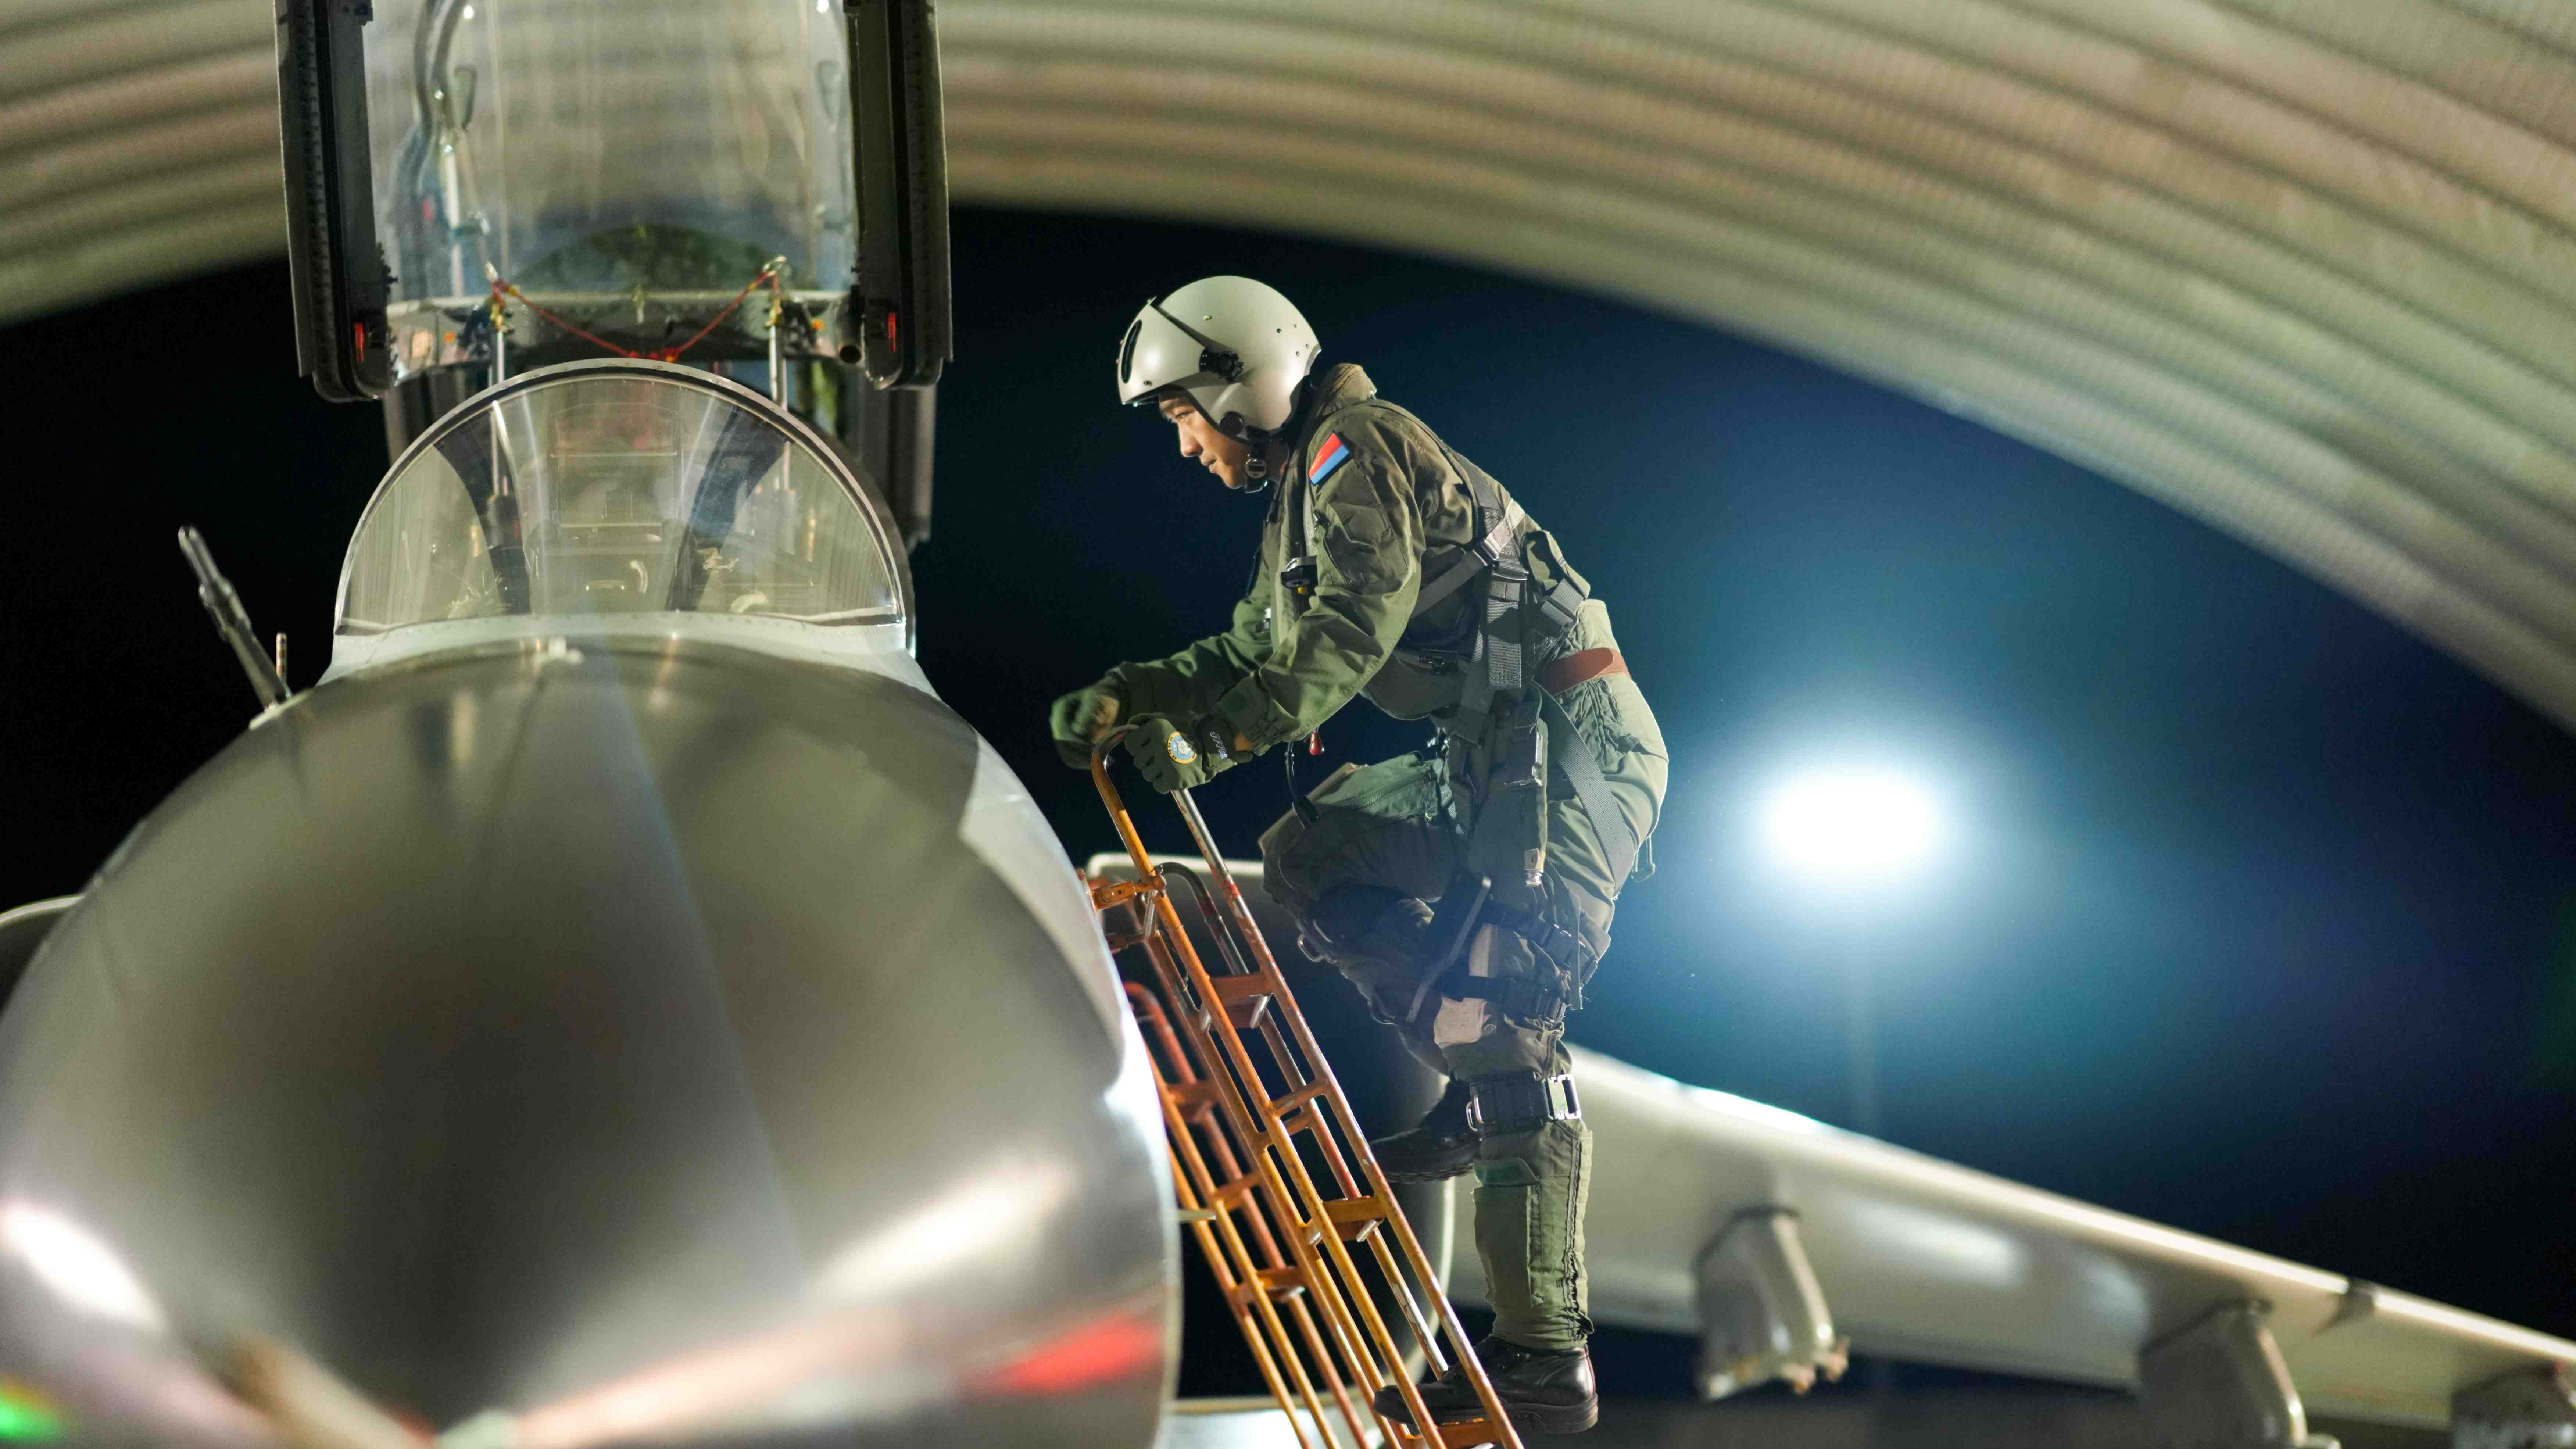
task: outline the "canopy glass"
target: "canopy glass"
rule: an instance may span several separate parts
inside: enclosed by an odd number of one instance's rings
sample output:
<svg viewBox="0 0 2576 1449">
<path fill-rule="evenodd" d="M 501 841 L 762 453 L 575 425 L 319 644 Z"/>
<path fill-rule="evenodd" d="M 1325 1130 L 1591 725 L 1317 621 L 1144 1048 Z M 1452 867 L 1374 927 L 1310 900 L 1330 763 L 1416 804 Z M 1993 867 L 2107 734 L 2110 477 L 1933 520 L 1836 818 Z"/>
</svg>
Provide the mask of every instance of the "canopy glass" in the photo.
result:
<svg viewBox="0 0 2576 1449">
<path fill-rule="evenodd" d="M 485 266 L 536 293 L 734 291 L 778 255 L 796 283 L 846 286 L 854 258 L 855 228 L 845 44 L 838 4 L 779 0 L 378 0 L 364 37 L 377 225 L 395 276 L 394 301 L 478 296 L 487 288 Z"/>
<path fill-rule="evenodd" d="M 342 633 L 375 633 L 425 622 L 510 615 L 564 615 L 672 611 L 779 617 L 823 625 L 903 623 L 897 547 L 847 467 L 815 435 L 748 390 L 690 369 L 647 363 L 583 363 L 533 372 L 452 411 L 400 459 L 361 521 L 344 569 L 337 629 Z"/>
</svg>

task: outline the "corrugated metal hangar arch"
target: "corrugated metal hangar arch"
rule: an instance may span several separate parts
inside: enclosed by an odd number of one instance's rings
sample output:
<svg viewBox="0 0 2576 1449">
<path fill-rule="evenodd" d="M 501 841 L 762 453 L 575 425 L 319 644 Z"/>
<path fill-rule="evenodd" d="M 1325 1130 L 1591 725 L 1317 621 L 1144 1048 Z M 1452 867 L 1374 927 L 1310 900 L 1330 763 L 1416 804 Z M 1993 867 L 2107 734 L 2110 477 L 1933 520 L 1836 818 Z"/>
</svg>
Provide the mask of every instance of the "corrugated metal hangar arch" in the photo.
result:
<svg viewBox="0 0 2576 1449">
<path fill-rule="evenodd" d="M 2565 723 L 2576 725 L 2576 6 L 2557 0 L 951 0 L 941 6 L 953 176 L 959 199 L 1274 226 L 1445 255 L 1624 297 L 1775 343 L 1964 413 L 2090 466 L 2272 551 L 2448 648 Z M 276 251 L 282 246 L 269 0 L 0 0 L 0 320 Z"/>
</svg>

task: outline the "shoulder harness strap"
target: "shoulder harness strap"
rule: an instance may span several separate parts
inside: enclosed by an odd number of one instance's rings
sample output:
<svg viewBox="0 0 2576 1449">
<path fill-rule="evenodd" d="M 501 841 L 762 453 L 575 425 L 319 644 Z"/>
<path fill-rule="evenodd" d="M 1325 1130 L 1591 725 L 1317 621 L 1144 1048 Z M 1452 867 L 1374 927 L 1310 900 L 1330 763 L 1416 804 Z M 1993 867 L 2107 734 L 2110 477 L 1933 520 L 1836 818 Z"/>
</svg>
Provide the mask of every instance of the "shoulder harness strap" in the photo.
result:
<svg viewBox="0 0 2576 1449">
<path fill-rule="evenodd" d="M 1454 729 L 1467 736 L 1480 735 L 1497 699 L 1535 688 L 1561 750 L 1553 751 L 1607 851 L 1614 898 L 1633 868 L 1642 844 L 1617 805 L 1588 743 L 1581 739 L 1564 707 L 1525 672 L 1525 605 L 1537 608 L 1547 638 L 1572 629 L 1586 595 L 1561 564 L 1554 566 L 1555 580 L 1542 591 L 1524 558 L 1520 535 L 1530 519 L 1489 474 L 1454 450 L 1437 432 L 1422 424 L 1462 480 L 1469 495 L 1478 534 L 1457 560 L 1420 586 L 1412 613 L 1415 620 L 1473 582 L 1484 581 L 1484 605 L 1471 659 L 1484 666 L 1467 674 Z M 1347 457 L 1347 443 L 1328 430 L 1324 449 L 1342 449 L 1342 457 L 1316 459 L 1294 482 L 1299 499 L 1298 555 L 1283 576 L 1301 564 L 1311 569 L 1315 521 L 1314 487 Z M 1410 418 L 1404 410 L 1373 396 L 1352 407 L 1376 405 Z"/>
<path fill-rule="evenodd" d="M 1611 898 L 1617 898 L 1636 862 L 1642 844 L 1612 795 L 1589 742 L 1581 737 L 1559 699 L 1541 689 L 1543 707 L 1551 729 L 1564 743 L 1556 758 L 1596 830 L 1608 857 Z"/>
<path fill-rule="evenodd" d="M 1548 636 L 1560 635 L 1574 626 L 1585 594 L 1558 565 L 1554 583 L 1541 592 L 1521 555 L 1518 537 L 1527 516 L 1482 469 L 1462 458 L 1442 440 L 1441 447 L 1467 484 L 1482 534 L 1466 555 L 1423 591 L 1434 605 L 1480 573 L 1488 580 L 1485 620 L 1477 645 L 1487 667 L 1467 679 L 1460 707 L 1461 731 L 1479 732 L 1495 697 L 1523 689 L 1520 604 L 1535 604 Z M 1614 899 L 1632 871 L 1642 844 L 1617 804 L 1589 744 L 1580 737 L 1569 714 L 1552 693 L 1532 682 L 1559 748 L 1552 751 L 1609 855 L 1611 890 Z"/>
</svg>

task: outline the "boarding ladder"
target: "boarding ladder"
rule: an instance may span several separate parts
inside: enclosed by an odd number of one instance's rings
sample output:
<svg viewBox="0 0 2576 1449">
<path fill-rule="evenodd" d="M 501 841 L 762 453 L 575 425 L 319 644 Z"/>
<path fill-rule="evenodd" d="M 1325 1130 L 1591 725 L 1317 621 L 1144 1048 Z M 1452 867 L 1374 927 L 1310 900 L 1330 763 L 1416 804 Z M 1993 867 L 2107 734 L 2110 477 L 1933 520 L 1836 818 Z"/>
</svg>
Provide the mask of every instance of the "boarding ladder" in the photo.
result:
<svg viewBox="0 0 2576 1449">
<path fill-rule="evenodd" d="M 1153 981 L 1125 986 L 1152 1061 L 1174 1161 L 1177 1204 L 1302 1449 L 1358 1449 L 1372 1421 L 1381 1445 L 1522 1448 L 1465 1333 L 1398 1205 L 1347 1101 L 1187 789 L 1172 792 L 1206 868 L 1153 862 L 1106 766 L 1125 729 L 1098 741 L 1091 755 L 1091 777 L 1135 867 L 1135 880 L 1092 879 L 1089 888 L 1114 952 L 1142 951 Z M 1476 1421 L 1434 1425 L 1408 1369 L 1406 1350 L 1380 1308 L 1381 1298 L 1396 1305 L 1410 1340 L 1435 1372 L 1460 1364 L 1483 1409 Z M 1185 887 L 1223 959 L 1212 971 L 1186 931 L 1172 891 Z M 1376 1414 L 1371 1399 L 1396 1385 L 1420 1433 Z"/>
</svg>

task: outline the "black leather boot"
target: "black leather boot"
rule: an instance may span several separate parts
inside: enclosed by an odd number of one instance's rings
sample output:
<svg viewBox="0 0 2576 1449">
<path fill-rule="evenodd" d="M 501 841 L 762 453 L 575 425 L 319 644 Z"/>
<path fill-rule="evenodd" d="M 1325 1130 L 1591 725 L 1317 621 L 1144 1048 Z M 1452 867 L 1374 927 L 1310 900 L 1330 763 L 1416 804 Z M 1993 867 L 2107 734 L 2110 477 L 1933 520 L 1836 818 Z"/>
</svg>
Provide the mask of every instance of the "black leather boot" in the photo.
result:
<svg viewBox="0 0 2576 1449">
<path fill-rule="evenodd" d="M 1598 1404 L 1594 1373 L 1586 1349 L 1547 1353 L 1488 1336 L 1475 1349 L 1514 1428 L 1524 1433 L 1563 1434 L 1586 1431 L 1597 1423 Z M 1424 1401 L 1437 1422 L 1452 1423 L 1481 1418 L 1483 1409 L 1461 1370 L 1455 1368 L 1420 1387 Z M 1378 1412 L 1410 1428 L 1413 1420 L 1398 1388 L 1381 1389 L 1373 1402 Z"/>
<path fill-rule="evenodd" d="M 1437 1181 L 1466 1172 L 1475 1162 L 1478 1138 L 1466 1121 L 1471 1092 L 1464 1082 L 1452 1079 L 1437 1103 L 1415 1127 L 1370 1141 L 1371 1150 L 1390 1181 L 1402 1183 Z"/>
</svg>

